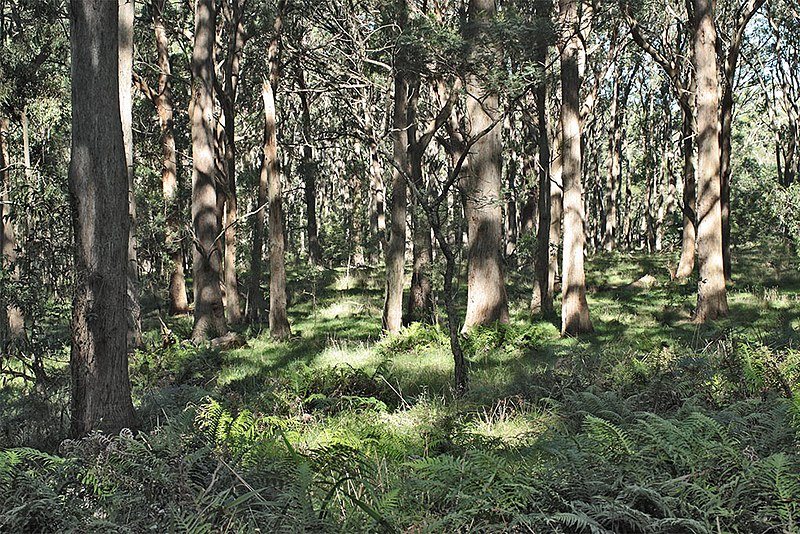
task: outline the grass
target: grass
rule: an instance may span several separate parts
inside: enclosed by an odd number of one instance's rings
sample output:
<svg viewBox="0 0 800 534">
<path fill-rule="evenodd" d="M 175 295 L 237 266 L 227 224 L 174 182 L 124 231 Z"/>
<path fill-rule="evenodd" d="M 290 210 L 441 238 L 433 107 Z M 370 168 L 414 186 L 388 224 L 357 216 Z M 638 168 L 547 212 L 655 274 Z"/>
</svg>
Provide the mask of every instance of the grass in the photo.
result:
<svg viewBox="0 0 800 534">
<path fill-rule="evenodd" d="M 800 279 L 796 257 L 763 257 L 752 250 L 739 253 L 729 294 L 730 316 L 711 325 L 696 325 L 690 321 L 696 282 L 671 280 L 672 255 L 604 254 L 590 258 L 587 268 L 588 299 L 595 331 L 579 338 L 561 338 L 556 324 L 529 317 L 526 307 L 530 291 L 521 268 L 510 278 L 511 323 L 477 329 L 462 340 L 469 363 L 470 389 L 463 398 L 453 396 L 452 358 L 443 328 L 412 323 L 397 335 L 381 337 L 381 297 L 380 270 L 314 270 L 295 274 L 290 288 L 292 339 L 276 343 L 262 327 L 244 329 L 247 346 L 223 353 L 181 345 L 138 352 L 130 364 L 136 402 L 149 449 L 126 456 L 191 474 L 185 503 L 166 491 L 152 498 L 169 507 L 197 505 L 189 515 L 169 512 L 168 529 L 186 521 L 207 521 L 211 529 L 225 531 L 222 521 L 249 531 L 250 520 L 230 514 L 245 509 L 257 524 L 279 515 L 278 524 L 299 526 L 305 516 L 307 532 L 404 530 L 410 532 L 525 531 L 524 524 L 543 532 L 638 531 L 684 532 L 773 530 L 791 532 L 799 513 L 790 503 L 800 492 L 791 482 L 800 473 L 797 446 L 800 424 Z M 29 405 L 5 399 L 2 406 L 24 430 L 4 435 L 8 445 L 45 445 L 58 440 L 42 440 L 44 417 L 30 417 Z M 282 517 L 274 508 L 262 509 L 252 499 L 269 503 L 288 495 L 307 508 Z M 110 461 L 105 476 L 120 477 L 120 456 L 111 453 L 80 459 L 86 466 Z M 108 502 L 81 508 L 112 517 L 124 504 Z M 189 332 L 188 319 L 173 319 L 170 326 L 178 334 Z M 646 274 L 656 279 L 643 288 L 631 284 Z M 150 458 L 158 435 L 167 451 Z M 288 477 L 300 486 L 274 485 Z"/>
</svg>

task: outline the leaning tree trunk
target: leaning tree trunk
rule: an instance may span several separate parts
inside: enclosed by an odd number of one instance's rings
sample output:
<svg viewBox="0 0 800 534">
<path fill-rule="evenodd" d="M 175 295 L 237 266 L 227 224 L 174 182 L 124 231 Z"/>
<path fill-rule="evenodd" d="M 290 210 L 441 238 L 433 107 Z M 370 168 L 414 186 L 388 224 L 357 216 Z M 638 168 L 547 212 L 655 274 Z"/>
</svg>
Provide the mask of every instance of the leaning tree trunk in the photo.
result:
<svg viewBox="0 0 800 534">
<path fill-rule="evenodd" d="M 213 79 L 214 73 L 213 52 L 215 32 L 214 0 L 196 0 L 195 40 L 192 61 L 192 98 L 190 114 L 192 129 L 193 180 L 192 185 L 192 218 L 194 233 L 193 271 L 194 279 L 195 313 L 192 337 L 196 343 L 211 337 L 224 335 L 227 331 L 220 282 L 222 259 L 218 236 L 220 230 L 217 215 L 217 193 L 215 179 L 214 120 L 213 113 Z"/>
<path fill-rule="evenodd" d="M 119 0 L 118 63 L 118 74 L 120 109 L 128 179 L 129 213 L 130 221 L 128 247 L 128 281 L 127 296 L 128 318 L 128 349 L 132 350 L 142 346 L 141 311 L 138 295 L 139 276 L 136 243 L 136 205 L 134 189 L 134 161 L 132 121 L 132 94 L 133 48 L 134 0 Z"/>
<path fill-rule="evenodd" d="M 69 183 L 75 244 L 75 285 L 71 326 L 72 336 L 70 367 L 72 380 L 71 419 L 71 434 L 77 438 L 93 430 L 116 432 L 122 428 L 134 426 L 134 413 L 131 400 L 126 335 L 128 325 L 126 307 L 129 227 L 128 204 L 128 179 L 120 112 L 118 66 L 118 3 L 105 0 L 73 0 L 70 16 L 72 68 L 72 142 Z"/>
<path fill-rule="evenodd" d="M 697 86 L 696 99 L 698 162 L 697 185 L 697 214 L 698 220 L 697 235 L 697 249 L 699 270 L 698 294 L 695 321 L 701 323 L 727 315 L 728 309 L 723 264 L 720 195 L 720 148 L 719 141 L 720 121 L 718 111 L 718 77 L 716 61 L 716 33 L 713 20 L 714 0 L 693 0 L 694 10 L 693 60 Z"/>
<path fill-rule="evenodd" d="M 560 10 L 562 18 L 566 23 L 567 39 L 561 52 L 562 105 L 561 116 L 562 144 L 562 178 L 564 186 L 564 244 L 562 278 L 562 335 L 578 335 L 592 330 L 586 295 L 584 265 L 585 223 L 581 178 L 581 137 L 579 55 L 581 46 L 576 28 L 578 23 L 577 0 L 560 0 Z"/>
<path fill-rule="evenodd" d="M 462 330 L 467 332 L 471 327 L 509 321 L 502 250 L 502 177 L 501 168 L 502 146 L 499 101 L 499 96 L 481 82 L 476 75 L 470 75 L 467 84 L 467 111 L 470 127 L 470 136 L 483 135 L 474 144 L 469 157 L 469 170 L 463 187 L 466 197 L 465 213 L 468 226 L 468 288 L 466 316 Z M 470 0 L 468 15 L 473 27 L 466 37 L 473 47 L 485 46 L 482 42 L 488 34 L 490 24 L 496 13 L 495 0 Z"/>
</svg>

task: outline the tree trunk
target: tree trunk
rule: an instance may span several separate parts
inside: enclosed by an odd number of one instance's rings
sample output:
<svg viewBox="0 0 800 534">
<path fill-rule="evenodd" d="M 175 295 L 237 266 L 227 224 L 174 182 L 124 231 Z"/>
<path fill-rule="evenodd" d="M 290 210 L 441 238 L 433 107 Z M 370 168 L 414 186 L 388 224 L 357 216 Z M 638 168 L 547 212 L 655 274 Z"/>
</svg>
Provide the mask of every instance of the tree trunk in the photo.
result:
<svg viewBox="0 0 800 534">
<path fill-rule="evenodd" d="M 413 224 L 412 275 L 410 291 L 407 302 L 405 323 L 410 323 L 415 321 L 426 322 L 432 322 L 433 315 L 432 285 L 429 276 L 432 246 L 431 229 L 428 218 L 416 200 L 412 203 L 412 214 Z M 423 154 L 415 143 L 410 155 L 411 179 L 418 191 L 424 194 L 427 188 L 423 174 Z M 412 128 L 408 136 L 415 135 Z"/>
<path fill-rule="evenodd" d="M 370 233 L 368 255 L 372 264 L 373 253 L 376 249 L 382 253 L 385 248 L 385 232 L 386 228 L 385 207 L 385 187 L 378 148 L 378 143 L 375 135 L 370 102 L 365 91 L 363 104 L 364 112 L 365 134 L 369 142 L 370 165 L 369 169 L 370 175 Z"/>
<path fill-rule="evenodd" d="M 697 83 L 696 99 L 698 162 L 698 211 L 697 248 L 700 279 L 698 283 L 698 295 L 695 321 L 701 323 L 727 315 L 728 311 L 722 253 L 722 236 L 720 194 L 720 148 L 719 143 L 720 121 L 718 111 L 718 77 L 716 59 L 716 33 L 713 20 L 714 0 L 693 0 L 694 10 L 693 60 Z"/>
<path fill-rule="evenodd" d="M 217 237 L 220 231 L 217 213 L 217 193 L 215 179 L 214 123 L 213 110 L 213 78 L 214 74 L 213 53 L 215 30 L 214 0 L 196 0 L 195 21 L 195 40 L 192 61 L 192 98 L 190 114 L 192 129 L 193 179 L 192 198 L 192 217 L 194 233 L 193 271 L 194 277 L 195 317 L 192 338 L 196 342 L 223 335 L 227 332 L 220 282 L 222 255 Z"/>
<path fill-rule="evenodd" d="M 408 155 L 408 115 L 408 84 L 405 73 L 399 65 L 394 82 L 394 116 L 392 129 L 394 169 L 392 181 L 392 191 L 390 215 L 390 236 L 385 250 L 386 284 L 382 324 L 384 330 L 391 333 L 397 333 L 402 326 L 402 301 L 404 277 L 407 203 L 407 193 L 406 174 L 410 176 L 411 172 Z"/>
<path fill-rule="evenodd" d="M 682 127 L 683 185 L 683 224 L 681 257 L 675 275 L 676 279 L 684 279 L 690 276 L 694 268 L 696 244 L 696 193 L 695 172 L 693 160 L 694 143 L 693 114 L 691 107 L 682 105 Z"/>
<path fill-rule="evenodd" d="M 16 264 L 17 258 L 17 244 L 14 224 L 11 218 L 11 211 L 10 192 L 11 186 L 10 173 L 8 168 L 11 164 L 8 145 L 9 125 L 9 119 L 0 116 L 0 170 L 0 193 L 0 267 L 11 270 L 12 279 L 17 280 L 19 276 L 19 269 Z M 9 340 L 21 339 L 25 337 L 25 318 L 20 307 L 0 303 L 0 350 L 5 349 L 5 342 Z"/>
<path fill-rule="evenodd" d="M 226 310 L 229 324 L 238 324 L 243 320 L 240 306 L 236 266 L 237 254 L 237 240 L 238 202 L 236 180 L 236 157 L 235 134 L 236 101 L 241 61 L 246 40 L 246 36 L 243 18 L 244 0 L 232 0 L 227 4 L 226 17 L 230 24 L 230 34 L 227 55 L 223 63 L 224 79 L 223 94 L 219 95 L 224 119 L 224 141 L 223 162 L 226 181 L 225 196 L 225 223 L 224 281 Z"/>
<path fill-rule="evenodd" d="M 75 243 L 75 286 L 71 327 L 72 339 L 70 366 L 72 380 L 71 419 L 71 435 L 80 437 L 92 430 L 101 430 L 113 433 L 135 425 L 128 372 L 126 295 L 127 287 L 129 227 L 128 177 L 120 113 L 118 66 L 118 3 L 105 0 L 73 0 L 70 15 L 72 68 L 72 147 L 69 171 L 69 185 Z"/>
<path fill-rule="evenodd" d="M 563 182 L 562 177 L 563 171 L 562 160 L 563 146 L 560 128 L 554 137 L 557 144 L 557 149 L 550 168 L 550 217 L 548 254 L 549 258 L 547 290 L 548 297 L 552 302 L 556 289 L 556 278 L 559 273 L 559 249 L 561 242 L 561 232 L 563 220 Z"/>
<path fill-rule="evenodd" d="M 619 185 L 621 170 L 622 130 L 623 108 L 620 101 L 620 94 L 621 90 L 620 81 L 621 70 L 620 65 L 616 65 L 614 70 L 613 87 L 611 97 L 610 115 L 612 119 L 612 131 L 609 137 L 609 149 L 607 183 L 605 194 L 606 213 L 603 241 L 603 248 L 609 252 L 613 251 L 616 245 L 617 221 L 617 199 L 619 192 Z"/>
<path fill-rule="evenodd" d="M 136 203 L 134 187 L 134 160 L 132 121 L 132 94 L 133 48 L 134 0 L 118 0 L 119 4 L 118 17 L 119 21 L 118 44 L 119 48 L 118 63 L 119 75 L 118 73 L 120 108 L 128 180 L 129 214 L 130 220 L 128 250 L 128 276 L 127 299 L 128 321 L 128 349 L 132 350 L 142 346 L 141 313 L 138 296 L 139 274 L 136 244 Z"/>
<path fill-rule="evenodd" d="M 537 128 L 539 153 L 538 180 L 539 184 L 538 207 L 538 228 L 536 238 L 535 273 L 534 290 L 531 305 L 531 312 L 535 314 L 540 313 L 544 318 L 553 315 L 553 288 L 550 284 L 550 276 L 551 218 L 553 189 L 558 189 L 551 184 L 550 147 L 547 120 L 547 82 L 543 79 L 536 87 L 535 92 L 537 115 Z M 547 57 L 547 45 L 539 47 L 537 62 L 544 67 Z"/>
<path fill-rule="evenodd" d="M 273 28 L 273 35 L 268 52 L 269 76 L 262 84 L 262 94 L 265 116 L 265 133 L 264 156 L 262 172 L 266 171 L 269 226 L 270 292 L 269 323 L 271 337 L 277 339 L 286 339 L 292 335 L 288 319 L 286 285 L 284 220 L 281 189 L 281 175 L 277 152 L 275 92 L 280 78 L 279 56 L 280 52 L 280 40 L 285 2 L 281 0 L 278 5 L 278 9 Z"/>
<path fill-rule="evenodd" d="M 310 106 L 310 97 L 307 90 L 303 68 L 298 61 L 297 72 L 297 79 L 302 112 L 303 153 L 301 167 L 304 186 L 304 195 L 306 211 L 306 230 L 308 242 L 309 257 L 313 265 L 320 265 L 322 261 L 322 255 L 319 242 L 316 203 L 316 185 L 317 165 L 314 161 L 312 145 L 313 133 Z"/>
<path fill-rule="evenodd" d="M 469 118 L 470 136 L 477 136 L 489 131 L 475 142 L 470 153 L 469 169 L 463 189 L 466 195 L 465 213 L 468 226 L 468 290 L 466 315 L 463 328 L 465 332 L 475 326 L 491 324 L 498 321 L 505 322 L 509 321 L 502 250 L 502 175 L 501 168 L 502 146 L 499 101 L 498 95 L 488 88 L 474 75 L 470 75 L 467 82 L 467 114 Z M 496 13 L 495 0 L 470 0 L 468 18 L 474 26 L 466 37 L 473 47 L 484 46 L 481 42 L 489 32 L 489 26 Z"/>
<path fill-rule="evenodd" d="M 565 23 L 567 40 L 561 53 L 562 110 L 561 115 L 562 143 L 562 177 L 564 185 L 564 245 L 562 279 L 562 335 L 576 335 L 592 331 L 586 295 L 584 265 L 584 250 L 585 238 L 581 175 L 581 138 L 579 58 L 581 45 L 575 29 L 578 23 L 577 0 L 560 0 L 560 11 L 562 19 Z"/>
<path fill-rule="evenodd" d="M 178 201 L 177 163 L 172 100 L 170 83 L 171 69 L 169 58 L 169 44 L 165 26 L 162 20 L 165 0 L 158 0 L 154 15 L 155 37 L 159 68 L 158 89 L 154 103 L 158 114 L 161 133 L 162 147 L 162 189 L 165 205 L 165 219 L 167 227 L 165 234 L 165 247 L 170 259 L 169 298 L 168 307 L 170 315 L 180 315 L 189 313 L 189 307 L 185 280 L 181 222 L 181 212 Z"/>
</svg>

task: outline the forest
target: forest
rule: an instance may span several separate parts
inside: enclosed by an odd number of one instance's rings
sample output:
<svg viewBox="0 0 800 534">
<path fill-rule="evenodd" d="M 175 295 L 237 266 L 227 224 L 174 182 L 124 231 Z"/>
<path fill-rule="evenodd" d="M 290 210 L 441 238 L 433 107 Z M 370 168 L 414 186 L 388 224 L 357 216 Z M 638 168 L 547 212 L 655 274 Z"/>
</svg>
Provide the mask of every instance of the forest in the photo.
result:
<svg viewBox="0 0 800 534">
<path fill-rule="evenodd" d="M 800 4 L 795 0 L 0 0 L 0 532 L 345 533 L 800 534 Z"/>
</svg>

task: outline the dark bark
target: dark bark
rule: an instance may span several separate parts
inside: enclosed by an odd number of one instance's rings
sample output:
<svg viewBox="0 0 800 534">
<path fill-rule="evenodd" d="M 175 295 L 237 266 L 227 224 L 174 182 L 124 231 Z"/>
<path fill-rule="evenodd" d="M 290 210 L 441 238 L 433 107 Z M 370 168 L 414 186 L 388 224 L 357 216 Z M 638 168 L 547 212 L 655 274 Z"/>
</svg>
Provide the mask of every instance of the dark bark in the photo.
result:
<svg viewBox="0 0 800 534">
<path fill-rule="evenodd" d="M 543 78 L 536 87 L 535 92 L 537 115 L 536 123 L 539 154 L 538 179 L 539 188 L 538 203 L 538 228 L 536 237 L 535 272 L 534 290 L 531 305 L 531 312 L 546 317 L 553 315 L 553 288 L 550 284 L 551 211 L 552 201 L 551 167 L 550 163 L 551 157 L 547 120 L 547 83 Z M 547 56 L 547 45 L 540 46 L 537 62 L 544 68 Z"/>
<path fill-rule="evenodd" d="M 308 244 L 309 258 L 314 265 L 320 265 L 322 261 L 322 254 L 319 242 L 316 204 L 317 193 L 316 188 L 317 166 L 314 160 L 312 147 L 313 133 L 311 118 L 310 96 L 307 91 L 304 72 L 298 60 L 296 74 L 302 113 L 303 152 L 301 166 L 301 173 L 303 178 L 306 219 L 306 229 Z"/>
<path fill-rule="evenodd" d="M 194 46 L 192 61 L 192 99 L 190 113 L 192 129 L 193 180 L 192 195 L 192 218 L 194 234 L 194 245 L 193 262 L 195 313 L 192 338 L 196 342 L 223 335 L 227 332 L 220 282 L 222 265 L 222 253 L 218 236 L 220 232 L 217 204 L 213 103 L 213 78 L 214 74 L 213 53 L 215 30 L 214 0 L 196 0 Z"/>
<path fill-rule="evenodd" d="M 72 340 L 70 367 L 72 380 L 71 419 L 71 435 L 79 437 L 93 430 L 113 432 L 135 425 L 128 372 L 126 308 L 129 228 L 128 203 L 128 177 L 120 113 L 118 65 L 118 3 L 105 0 L 72 0 L 70 15 L 72 66 L 72 142 L 69 183 L 75 243 L 75 285 L 71 326 Z"/>
</svg>

